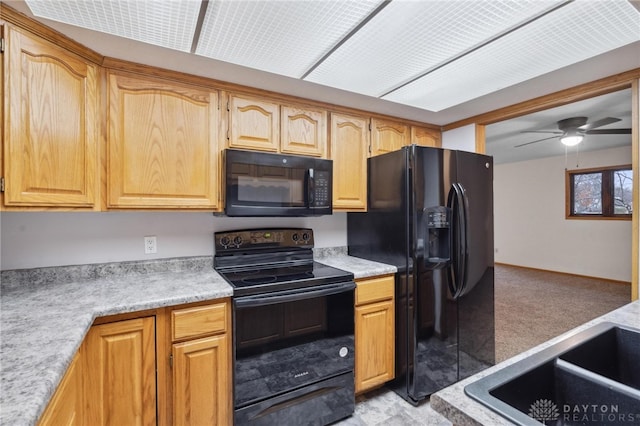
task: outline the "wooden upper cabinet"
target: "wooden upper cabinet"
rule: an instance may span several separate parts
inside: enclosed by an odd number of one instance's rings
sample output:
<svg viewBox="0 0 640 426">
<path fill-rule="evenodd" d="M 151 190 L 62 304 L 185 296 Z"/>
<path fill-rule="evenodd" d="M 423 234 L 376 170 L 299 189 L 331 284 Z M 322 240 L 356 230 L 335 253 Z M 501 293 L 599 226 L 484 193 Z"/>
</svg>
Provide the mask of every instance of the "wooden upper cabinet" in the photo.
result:
<svg viewBox="0 0 640 426">
<path fill-rule="evenodd" d="M 175 83 L 164 80 L 114 73 L 109 75 L 108 185 L 108 208 L 173 208 L 216 209 L 218 205 L 218 153 L 217 149 L 218 115 L 218 93 L 207 88 Z"/>
<path fill-rule="evenodd" d="M 304 109 L 288 106 L 282 106 L 281 111 L 281 152 L 289 154 L 294 154 L 326 158 L 327 132 L 327 112 L 323 110 Z"/>
<path fill-rule="evenodd" d="M 365 210 L 367 206 L 367 153 L 369 141 L 368 119 L 364 117 L 350 116 L 339 114 L 331 114 L 331 153 L 330 157 L 333 161 L 333 210 Z"/>
<path fill-rule="evenodd" d="M 374 156 L 397 150 L 410 143 L 410 127 L 402 123 L 388 120 L 373 118 L 371 120 L 371 149 L 370 156 Z"/>
<path fill-rule="evenodd" d="M 411 143 L 413 143 L 421 146 L 434 147 L 441 147 L 441 132 L 438 130 L 430 128 L 414 126 L 411 126 Z"/>
<path fill-rule="evenodd" d="M 280 135 L 279 130 L 279 104 L 230 94 L 228 102 L 229 115 L 228 144 L 229 148 L 245 149 L 278 152 L 279 148 Z"/>
<path fill-rule="evenodd" d="M 5 94 L 4 129 L 4 169 L 6 182 L 4 202 L 8 206 L 53 206 L 79 208 L 97 208 L 99 178 L 98 173 L 100 127 L 98 77 L 98 67 L 53 44 L 5 25 L 7 49 L 4 54 Z"/>
</svg>

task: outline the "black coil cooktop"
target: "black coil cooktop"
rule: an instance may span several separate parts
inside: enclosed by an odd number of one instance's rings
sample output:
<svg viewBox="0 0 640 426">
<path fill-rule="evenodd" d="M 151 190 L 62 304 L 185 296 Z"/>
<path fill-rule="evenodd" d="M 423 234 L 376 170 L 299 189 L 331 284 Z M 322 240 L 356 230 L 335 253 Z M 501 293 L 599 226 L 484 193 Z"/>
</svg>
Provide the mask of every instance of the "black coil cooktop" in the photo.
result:
<svg viewBox="0 0 640 426">
<path fill-rule="evenodd" d="M 353 274 L 342 270 L 313 261 L 313 230 L 305 228 L 270 228 L 219 232 L 214 235 L 216 253 L 214 257 L 214 266 L 217 272 L 234 287 L 234 295 L 238 296 L 332 284 L 353 280 Z"/>
</svg>

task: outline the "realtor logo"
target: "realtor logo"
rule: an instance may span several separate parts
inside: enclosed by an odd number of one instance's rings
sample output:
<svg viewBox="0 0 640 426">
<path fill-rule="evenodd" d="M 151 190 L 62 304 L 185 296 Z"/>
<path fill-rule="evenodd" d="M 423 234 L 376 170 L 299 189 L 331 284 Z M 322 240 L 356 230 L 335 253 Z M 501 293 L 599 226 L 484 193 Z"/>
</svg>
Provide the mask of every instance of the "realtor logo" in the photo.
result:
<svg viewBox="0 0 640 426">
<path fill-rule="evenodd" d="M 535 401 L 530 407 L 528 415 L 533 418 L 546 425 L 546 422 L 550 421 L 554 421 L 558 419 L 560 415 L 558 408 L 555 403 L 549 400 L 545 399 L 541 399 Z"/>
</svg>

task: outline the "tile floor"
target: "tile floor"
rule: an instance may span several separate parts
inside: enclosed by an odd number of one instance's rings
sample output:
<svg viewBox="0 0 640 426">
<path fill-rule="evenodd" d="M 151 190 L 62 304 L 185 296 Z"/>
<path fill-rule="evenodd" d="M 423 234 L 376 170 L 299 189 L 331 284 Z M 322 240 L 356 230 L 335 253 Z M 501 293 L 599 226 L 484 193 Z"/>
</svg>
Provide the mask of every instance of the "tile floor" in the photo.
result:
<svg viewBox="0 0 640 426">
<path fill-rule="evenodd" d="M 385 388 L 381 388 L 370 392 L 356 398 L 356 405 L 355 412 L 351 417 L 336 423 L 337 426 L 372 426 L 376 425 L 393 426 L 450 426 L 453 424 L 431 408 L 427 399 L 416 407 L 408 403 L 392 391 Z"/>
</svg>

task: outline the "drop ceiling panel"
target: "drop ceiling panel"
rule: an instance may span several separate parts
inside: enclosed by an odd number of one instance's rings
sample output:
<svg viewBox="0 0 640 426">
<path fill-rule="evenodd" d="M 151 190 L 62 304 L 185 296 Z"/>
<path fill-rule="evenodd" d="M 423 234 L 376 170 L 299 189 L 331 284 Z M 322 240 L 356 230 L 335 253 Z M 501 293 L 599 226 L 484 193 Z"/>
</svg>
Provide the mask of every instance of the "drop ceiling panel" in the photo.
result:
<svg viewBox="0 0 640 426">
<path fill-rule="evenodd" d="M 395 0 L 387 6 L 309 75 L 306 80 L 363 94 L 379 96 L 466 51 L 561 2 L 558 1 L 504 1 L 500 0 L 486 1 L 409 1 Z"/>
<path fill-rule="evenodd" d="M 440 111 L 481 96 L 590 58 L 636 41 L 640 40 L 640 14 L 627 1 L 576 1 L 525 26 L 383 97 L 384 99 L 433 111 Z"/>
<path fill-rule="evenodd" d="M 177 1 L 123 1 L 119 0 L 105 1 L 93 1 L 81 0 L 71 1 L 27 0 L 28 5 L 34 15 L 69 24 L 169 48 L 184 51 L 189 51 L 191 47 L 201 2 L 197 0 Z"/>
<path fill-rule="evenodd" d="M 259 0 L 255 1 L 239 0 L 235 1 L 210 1 L 196 53 L 208 57 L 286 76 L 299 78 L 330 50 L 380 4 L 383 0 L 343 1 L 300 0 L 288 1 Z"/>
</svg>

